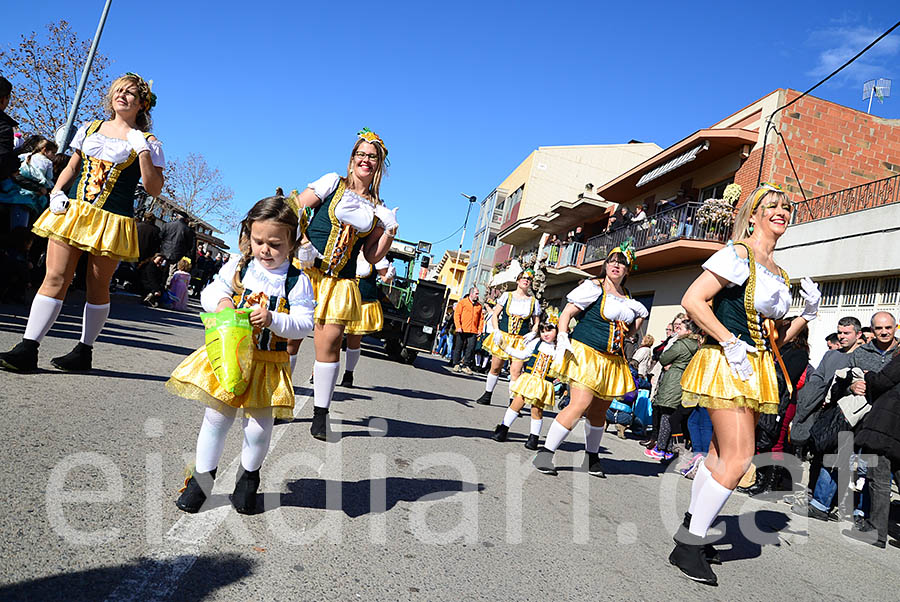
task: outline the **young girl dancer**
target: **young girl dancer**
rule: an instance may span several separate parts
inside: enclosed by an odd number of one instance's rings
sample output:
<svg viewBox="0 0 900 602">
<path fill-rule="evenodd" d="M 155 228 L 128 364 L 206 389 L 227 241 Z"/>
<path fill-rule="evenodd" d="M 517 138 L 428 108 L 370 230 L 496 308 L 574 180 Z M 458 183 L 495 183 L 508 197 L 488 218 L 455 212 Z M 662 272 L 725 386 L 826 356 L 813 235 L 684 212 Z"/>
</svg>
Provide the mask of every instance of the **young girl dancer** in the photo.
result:
<svg viewBox="0 0 900 602">
<path fill-rule="evenodd" d="M 314 299 L 310 280 L 290 259 L 296 245 L 297 215 L 283 197 L 269 197 L 256 203 L 241 224 L 239 243 L 242 256 L 230 259 L 201 294 L 201 302 L 207 313 L 229 308 L 252 308 L 249 321 L 253 327 L 253 356 L 247 389 L 239 395 L 226 391 L 219 383 L 210 364 L 205 346 L 198 349 L 176 368 L 166 386 L 169 391 L 182 397 L 197 400 L 207 405 L 197 441 L 196 466 L 176 504 L 183 511 L 193 513 L 198 511 L 209 494 L 223 450 L 227 433 L 238 411 L 242 409 L 244 439 L 241 456 L 241 465 L 231 502 L 239 513 L 249 514 L 255 512 L 260 467 L 268 450 L 274 418 L 289 416 L 294 405 L 294 394 L 289 371 L 287 339 L 301 339 L 313 329 Z"/>
<path fill-rule="evenodd" d="M 567 295 L 567 304 L 560 317 L 556 356 L 552 368 L 564 382 L 569 384 L 570 402 L 557 416 L 551 424 L 544 446 L 539 449 L 533 461 L 534 466 L 543 474 L 557 475 L 553 462 L 553 454 L 580 418 L 585 417 L 585 447 L 588 471 L 595 476 L 605 476 L 599 457 L 599 448 L 605 425 L 607 409 L 614 398 L 618 398 L 635 389 L 634 381 L 623 354 L 622 343 L 628 334 L 637 330 L 648 313 L 643 304 L 631 298 L 625 289 L 624 284 L 633 261 L 633 252 L 629 246 L 623 245 L 612 250 L 606 260 L 598 278 L 585 281 Z M 569 338 L 568 331 L 569 321 L 577 315 L 579 319 Z"/>
<path fill-rule="evenodd" d="M 524 373 L 511 388 L 514 398 L 507 409 L 502 423 L 497 425 L 492 436 L 495 441 L 505 441 L 510 427 L 526 403 L 531 404 L 531 417 L 530 434 L 525 444 L 526 449 L 537 450 L 541 429 L 544 409 L 552 409 L 555 397 L 552 379 L 548 374 L 556 349 L 557 326 L 553 317 L 539 323 L 539 338 L 528 344 L 523 351 L 508 346 L 506 350 L 513 358 L 524 362 Z"/>
<path fill-rule="evenodd" d="M 537 338 L 536 330 L 541 312 L 540 305 L 532 294 L 531 286 L 534 275 L 531 270 L 525 270 L 517 277 L 517 289 L 512 292 L 503 293 L 497 301 L 491 317 L 492 331 L 483 344 L 483 348 L 492 355 L 490 371 L 486 379 L 485 392 L 474 401 L 480 405 L 490 405 L 493 391 L 498 381 L 504 362 L 510 359 L 510 393 L 523 369 L 523 361 L 508 354 L 507 348 L 520 349 Z"/>
<path fill-rule="evenodd" d="M 345 331 L 347 339 L 347 345 L 345 353 L 345 371 L 340 386 L 345 387 L 353 387 L 353 374 L 361 356 L 361 343 L 363 336 L 381 331 L 383 327 L 383 314 L 377 282 L 380 277 L 385 283 L 393 279 L 393 267 L 385 257 L 373 267 L 360 253 L 357 262 L 357 279 L 361 300 L 361 319 L 348 324 Z"/>
<path fill-rule="evenodd" d="M 774 262 L 775 246 L 790 222 L 792 206 L 782 189 L 770 184 L 764 184 L 751 193 L 736 217 L 734 228 L 736 242 L 718 251 L 703 264 L 704 271 L 683 295 L 682 304 L 690 317 L 718 344 L 703 345 L 690 362 L 681 380 L 684 401 L 707 408 L 713 425 L 713 434 L 708 456 L 696 472 L 691 491 L 691 501 L 682 526 L 675 535 L 676 545 L 668 560 L 691 579 L 711 585 L 718 584 L 707 557 L 715 552 L 704 545 L 707 531 L 748 468 L 755 450 L 755 428 L 759 413 L 777 413 L 779 400 L 775 368 L 778 350 L 774 343 L 771 319 L 784 317 L 791 304 L 788 276 Z M 807 278 L 801 281 L 801 294 L 805 301 L 805 310 L 788 327 L 784 342 L 791 341 L 803 327 L 817 316 L 820 294 L 816 285 Z"/>
</svg>

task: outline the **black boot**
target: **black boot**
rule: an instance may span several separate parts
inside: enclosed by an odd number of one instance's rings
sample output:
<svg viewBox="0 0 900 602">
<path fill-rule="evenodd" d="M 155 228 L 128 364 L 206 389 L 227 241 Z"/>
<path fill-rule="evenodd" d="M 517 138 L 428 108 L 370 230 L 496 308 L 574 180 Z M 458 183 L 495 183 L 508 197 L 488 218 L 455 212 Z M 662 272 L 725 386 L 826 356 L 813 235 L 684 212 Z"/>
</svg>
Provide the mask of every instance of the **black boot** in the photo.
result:
<svg viewBox="0 0 900 602">
<path fill-rule="evenodd" d="M 590 475 L 602 478 L 606 478 L 604 469 L 598 453 L 586 452 L 585 465 L 587 471 Z"/>
<path fill-rule="evenodd" d="M 539 436 L 534 434 L 530 434 L 527 440 L 524 445 L 525 448 L 531 450 L 536 451 L 539 447 Z"/>
<path fill-rule="evenodd" d="M 310 431 L 311 435 L 315 438 L 322 441 L 326 441 L 332 438 L 332 434 L 329 427 L 328 418 L 328 409 L 315 406 Z"/>
<path fill-rule="evenodd" d="M 721 565 L 722 563 L 718 550 L 712 544 L 708 543 L 704 545 L 704 553 L 709 564 L 714 564 Z M 683 521 L 683 527 L 685 530 L 689 530 L 692 517 L 691 512 L 686 512 Z M 673 538 L 677 544 L 677 539 Z"/>
<path fill-rule="evenodd" d="M 238 513 L 245 514 L 255 514 L 257 493 L 260 482 L 260 472 L 258 469 L 254 471 L 247 471 L 241 466 L 233 493 L 230 497 L 232 505 Z"/>
<path fill-rule="evenodd" d="M 498 424 L 495 428 L 493 435 L 491 437 L 494 441 L 503 442 L 507 440 L 509 428 L 508 426 L 502 424 Z"/>
<path fill-rule="evenodd" d="M 748 493 L 750 497 L 764 496 L 773 492 L 775 483 L 776 471 L 774 466 L 768 466 L 760 469 L 757 475 L 756 481 L 750 489 Z"/>
<path fill-rule="evenodd" d="M 19 372 L 32 372 L 37 369 L 37 365 L 39 342 L 23 338 L 21 342 L 8 352 L 0 353 L 0 367 L 9 370 Z"/>
<path fill-rule="evenodd" d="M 553 458 L 554 452 L 542 446 L 537 451 L 532 463 L 535 468 L 541 473 L 549 475 L 556 475 L 558 474 L 553 463 Z"/>
<path fill-rule="evenodd" d="M 79 342 L 68 354 L 51 359 L 51 364 L 60 370 L 69 371 L 87 371 L 91 369 L 92 359 L 92 346 Z"/>
<path fill-rule="evenodd" d="M 686 576 L 695 581 L 713 586 L 717 586 L 717 578 L 705 557 L 704 550 L 704 545 L 701 543 L 684 543 L 677 540 L 675 548 L 671 553 L 669 557 L 669 562 L 673 565 L 677 566 Z"/>
<path fill-rule="evenodd" d="M 343 387 L 352 388 L 353 386 L 353 371 L 347 371 L 345 370 L 344 374 L 339 386 Z"/>
<path fill-rule="evenodd" d="M 491 402 L 492 392 L 484 391 L 480 397 L 475 400 L 476 403 L 482 405 L 490 405 Z"/>
<path fill-rule="evenodd" d="M 215 468 L 208 472 L 200 473 L 195 472 L 185 483 L 185 487 L 182 489 L 180 497 L 175 502 L 177 507 L 183 511 L 189 513 L 197 513 L 210 494 L 216 474 L 217 469 Z"/>
</svg>

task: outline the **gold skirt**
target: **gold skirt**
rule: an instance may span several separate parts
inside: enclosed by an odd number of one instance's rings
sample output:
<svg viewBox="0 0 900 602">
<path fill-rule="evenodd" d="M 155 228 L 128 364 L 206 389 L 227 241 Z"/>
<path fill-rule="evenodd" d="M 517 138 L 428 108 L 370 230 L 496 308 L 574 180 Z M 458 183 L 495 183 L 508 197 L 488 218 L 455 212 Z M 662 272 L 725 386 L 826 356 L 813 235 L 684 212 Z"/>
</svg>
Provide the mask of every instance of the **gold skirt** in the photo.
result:
<svg viewBox="0 0 900 602">
<path fill-rule="evenodd" d="M 733 375 L 722 348 L 717 345 L 703 345 L 694 356 L 682 376 L 681 385 L 683 390 L 682 404 L 687 407 L 698 405 L 705 408 L 720 409 L 746 407 L 760 413 L 774 414 L 778 412 L 779 396 L 773 354 L 769 351 L 748 354 L 748 358 L 753 368 L 754 374 L 746 382 Z"/>
<path fill-rule="evenodd" d="M 105 256 L 121 261 L 134 262 L 138 261 L 139 251 L 136 225 L 133 218 L 112 213 L 80 200 L 70 198 L 70 206 L 64 214 L 54 214 L 48 209 L 37 219 L 33 227 L 34 233 L 42 237 L 54 239 L 94 255 Z"/>
<path fill-rule="evenodd" d="M 352 322 L 346 326 L 345 334 L 356 335 L 365 335 L 382 331 L 383 325 L 383 312 L 381 304 L 379 301 L 362 302 L 361 312 L 362 318 L 358 321 Z"/>
<path fill-rule="evenodd" d="M 596 397 L 610 400 L 622 397 L 636 388 L 635 383 L 625 359 L 620 355 L 600 352 L 574 339 L 570 341 L 574 353 L 566 353 L 564 358 L 559 362 L 554 362 L 551 368 L 563 382 L 590 389 Z"/>
<path fill-rule="evenodd" d="M 524 373 L 518 379 L 510 391 L 515 395 L 522 396 L 526 403 L 534 407 L 541 409 L 552 409 L 554 406 L 555 397 L 552 383 L 544 378 L 541 378 L 531 373 Z"/>
<path fill-rule="evenodd" d="M 331 276 L 327 276 L 317 268 L 311 268 L 303 271 L 310 277 L 316 299 L 315 320 L 316 324 L 340 324 L 345 326 L 361 320 L 361 299 L 359 289 L 355 279 L 338 278 Z"/>
<path fill-rule="evenodd" d="M 166 384 L 167 391 L 184 398 L 196 400 L 221 412 L 223 405 L 246 410 L 271 408 L 274 418 L 289 418 L 293 417 L 294 395 L 290 372 L 289 354 L 285 351 L 262 351 L 254 348 L 248 387 L 241 395 L 236 395 L 223 389 L 216 377 L 207 356 L 206 347 L 202 346 L 186 358 L 173 372 Z M 250 412 L 245 411 L 245 416 L 250 417 Z"/>
<path fill-rule="evenodd" d="M 509 355 L 496 341 L 496 338 L 502 335 L 504 339 L 504 346 L 516 349 L 524 349 L 523 336 L 518 335 L 514 335 L 500 331 L 494 331 L 483 341 L 482 348 L 493 356 L 498 357 L 504 360 L 523 361 Z"/>
</svg>

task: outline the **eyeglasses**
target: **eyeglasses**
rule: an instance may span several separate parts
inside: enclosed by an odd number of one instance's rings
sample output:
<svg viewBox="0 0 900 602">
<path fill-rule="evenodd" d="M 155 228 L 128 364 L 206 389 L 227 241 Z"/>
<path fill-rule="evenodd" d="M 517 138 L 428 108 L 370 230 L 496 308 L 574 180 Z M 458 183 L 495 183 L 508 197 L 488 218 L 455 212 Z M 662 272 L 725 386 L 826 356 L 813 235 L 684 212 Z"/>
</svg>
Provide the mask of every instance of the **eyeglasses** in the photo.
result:
<svg viewBox="0 0 900 602">
<path fill-rule="evenodd" d="M 368 159 L 371 161 L 377 162 L 379 159 L 378 155 L 374 153 L 366 153 L 362 151 L 356 151 L 353 156 L 360 160 Z"/>
<path fill-rule="evenodd" d="M 624 261 L 620 260 L 616 258 L 610 258 L 606 260 L 606 263 L 611 264 L 616 264 L 627 267 L 628 263 Z"/>
</svg>

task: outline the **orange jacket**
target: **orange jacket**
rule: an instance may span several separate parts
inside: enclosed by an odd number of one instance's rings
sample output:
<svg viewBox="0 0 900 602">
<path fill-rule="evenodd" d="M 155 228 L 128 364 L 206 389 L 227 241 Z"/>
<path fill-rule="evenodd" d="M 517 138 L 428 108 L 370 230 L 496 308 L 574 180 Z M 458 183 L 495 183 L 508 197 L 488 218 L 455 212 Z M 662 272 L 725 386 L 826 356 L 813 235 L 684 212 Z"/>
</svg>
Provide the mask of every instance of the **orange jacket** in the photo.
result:
<svg viewBox="0 0 900 602">
<path fill-rule="evenodd" d="M 482 320 L 483 305 L 480 303 L 473 304 L 467 295 L 461 299 L 456 305 L 454 311 L 454 321 L 457 332 L 468 333 L 479 333 Z"/>
</svg>

